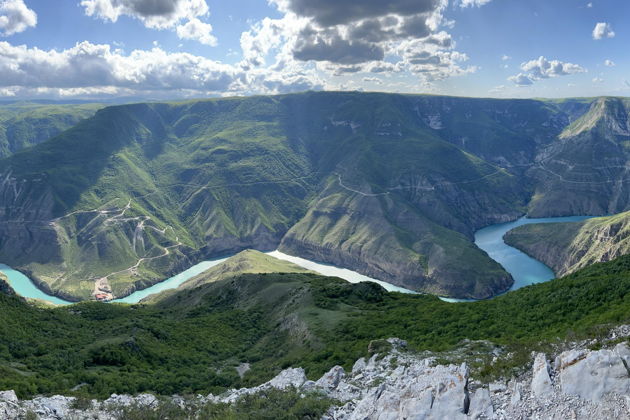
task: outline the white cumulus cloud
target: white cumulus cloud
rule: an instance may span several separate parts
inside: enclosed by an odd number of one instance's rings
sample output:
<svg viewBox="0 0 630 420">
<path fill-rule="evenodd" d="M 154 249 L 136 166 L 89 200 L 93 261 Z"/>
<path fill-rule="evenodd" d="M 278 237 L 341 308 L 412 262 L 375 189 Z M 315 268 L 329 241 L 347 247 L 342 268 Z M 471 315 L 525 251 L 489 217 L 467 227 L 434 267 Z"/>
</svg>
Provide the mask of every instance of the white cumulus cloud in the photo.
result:
<svg viewBox="0 0 630 420">
<path fill-rule="evenodd" d="M 158 48 L 150 50 L 135 50 L 126 56 L 117 50 L 112 51 L 109 45 L 94 44 L 84 41 L 71 48 L 62 51 L 14 46 L 6 42 L 0 42 L 0 72 L 3 76 L 0 80 L 0 86 L 44 87 L 51 88 L 100 87 L 106 86 L 125 87 L 143 90 L 152 89 L 172 90 L 177 89 L 195 89 L 209 91 L 226 91 L 238 73 L 230 66 L 201 57 L 185 53 L 168 53 Z"/>
<path fill-rule="evenodd" d="M 168 29 L 174 29 L 180 39 L 195 40 L 206 45 L 217 46 L 217 39 L 212 33 L 212 25 L 203 22 L 198 18 L 209 15 L 209 10 L 206 0 L 82 0 L 80 5 L 84 7 L 86 15 L 96 17 L 107 21 L 116 22 L 120 16 L 128 16 L 139 20 L 148 28 L 161 30 Z"/>
<path fill-rule="evenodd" d="M 474 72 L 477 67 L 463 64 L 469 59 L 466 55 L 455 50 L 455 43 L 450 34 L 443 30 L 452 27 L 452 22 L 444 20 L 443 13 L 448 4 L 448 0 L 399 0 L 358 2 L 331 0 L 270 0 L 283 15 L 280 19 L 266 18 L 256 23 L 240 37 L 244 60 L 241 65 L 247 69 L 265 65 L 273 59 L 275 67 L 315 68 L 318 72 L 333 76 L 346 76 L 359 73 L 370 74 L 409 71 L 425 83 Z"/>
<path fill-rule="evenodd" d="M 615 36 L 615 32 L 613 31 L 612 27 L 609 23 L 603 22 L 598 22 L 595 26 L 592 32 L 592 37 L 596 40 L 600 40 L 606 38 L 612 38 Z"/>
<path fill-rule="evenodd" d="M 464 7 L 480 7 L 491 2 L 493 0 L 461 0 L 459 1 L 460 7 L 466 8 Z"/>
<path fill-rule="evenodd" d="M 541 56 L 537 59 L 522 63 L 520 67 L 523 72 L 508 78 L 511 81 L 520 86 L 525 86 L 530 85 L 539 80 L 573 74 L 586 72 L 586 69 L 576 64 L 564 62 L 557 60 L 547 60 L 545 57 Z"/>
<path fill-rule="evenodd" d="M 514 82 L 516 85 L 521 86 L 527 86 L 532 85 L 534 81 L 533 80 L 529 75 L 521 73 L 518 74 L 513 76 L 508 77 L 508 80 Z"/>
<path fill-rule="evenodd" d="M 192 18 L 192 19 L 176 28 L 176 33 L 180 39 L 185 39 L 196 40 L 203 44 L 211 46 L 217 46 L 217 41 L 216 37 L 212 35 L 212 25 L 202 22 L 196 18 Z"/>
<path fill-rule="evenodd" d="M 193 18 L 206 15 L 209 11 L 207 4 L 205 0 L 82 0 L 80 5 L 83 6 L 87 15 L 98 17 L 104 20 L 109 20 L 115 23 L 121 15 L 126 15 L 138 19 L 148 28 L 160 29 L 171 28 L 175 26 L 183 20 L 189 20 Z"/>
<path fill-rule="evenodd" d="M 150 95 L 169 98 L 187 96 L 221 95 L 225 94 L 280 93 L 322 88 L 322 82 L 314 75 L 304 71 L 297 71 L 288 67 L 284 69 L 260 69 L 245 71 L 239 66 L 234 66 L 187 53 L 169 53 L 158 47 L 149 50 L 135 50 L 128 54 L 104 44 L 93 44 L 85 40 L 66 50 L 43 50 L 22 45 L 14 46 L 7 42 L 0 42 L 0 90 L 24 96 L 41 96 L 50 95 L 60 97 L 106 95 Z"/>
<path fill-rule="evenodd" d="M 32 10 L 27 7 L 23 0 L 0 0 L 0 35 L 5 36 L 9 36 L 24 31 L 30 27 L 35 27 L 37 23 L 37 14 Z"/>
</svg>

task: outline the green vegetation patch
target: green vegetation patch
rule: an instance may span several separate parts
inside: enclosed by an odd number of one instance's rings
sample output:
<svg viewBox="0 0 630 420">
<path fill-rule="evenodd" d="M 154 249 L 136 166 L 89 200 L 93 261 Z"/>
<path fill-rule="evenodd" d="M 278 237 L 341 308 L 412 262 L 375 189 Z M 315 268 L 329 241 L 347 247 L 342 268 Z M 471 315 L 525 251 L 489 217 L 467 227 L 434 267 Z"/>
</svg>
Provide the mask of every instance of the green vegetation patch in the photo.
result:
<svg viewBox="0 0 630 420">
<path fill-rule="evenodd" d="M 0 389 L 15 389 L 22 397 L 42 393 L 70 393 L 76 385 L 84 384 L 75 394 L 105 397 L 112 393 L 152 392 L 165 395 L 219 392 L 227 388 L 256 385 L 271 378 L 283 368 L 302 366 L 313 380 L 337 364 L 349 369 L 357 358 L 365 355 L 371 341 L 395 336 L 407 340 L 412 351 L 446 351 L 458 348 L 464 340 L 486 340 L 501 346 L 516 355 L 502 365 L 488 367 L 481 375 L 509 374 L 514 367 L 527 362 L 529 352 L 568 339 L 594 337 L 613 326 L 630 321 L 630 255 L 611 262 L 594 265 L 564 278 L 523 288 L 492 300 L 471 303 L 451 304 L 430 296 L 389 293 L 374 283 L 351 284 L 339 279 L 310 274 L 245 274 L 183 291 L 156 305 L 127 305 L 87 303 L 52 309 L 30 306 L 16 297 L 0 295 L 0 308 L 3 318 L 0 328 Z M 241 379 L 235 368 L 245 361 L 252 368 Z"/>
</svg>

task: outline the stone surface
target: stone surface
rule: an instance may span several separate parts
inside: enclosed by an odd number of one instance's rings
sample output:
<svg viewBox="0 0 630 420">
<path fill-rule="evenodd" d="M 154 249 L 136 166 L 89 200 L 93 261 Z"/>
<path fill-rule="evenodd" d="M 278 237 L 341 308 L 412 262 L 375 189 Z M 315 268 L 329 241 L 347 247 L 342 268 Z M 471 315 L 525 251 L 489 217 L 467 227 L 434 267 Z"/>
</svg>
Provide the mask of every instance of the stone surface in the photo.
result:
<svg viewBox="0 0 630 420">
<path fill-rule="evenodd" d="M 494 412 L 491 398 L 489 390 L 486 388 L 478 388 L 474 393 L 471 399 L 468 415 L 471 419 L 488 419 L 492 418 Z"/>
<path fill-rule="evenodd" d="M 341 405 L 332 407 L 322 419 L 329 420 L 395 420 L 399 419 L 448 420 L 569 419 L 583 420 L 604 419 L 630 420 L 630 374 L 623 362 L 630 357 L 630 350 L 625 342 L 610 349 L 591 351 L 577 347 L 557 355 L 553 368 L 547 361 L 547 356 L 542 353 L 535 354 L 532 368 L 509 382 L 499 381 L 484 385 L 470 378 L 467 365 L 437 365 L 433 357 L 422 357 L 403 351 L 404 346 L 394 345 L 390 354 L 357 360 L 351 373 L 337 365 L 315 382 L 307 380 L 304 370 L 299 368 L 286 369 L 271 380 L 257 387 L 229 391 L 221 395 L 198 396 L 194 404 L 214 402 L 232 403 L 247 394 L 254 394 L 269 388 L 287 389 L 293 387 L 303 392 L 317 391 L 339 401 Z M 0 419 L 10 420 L 24 418 L 27 412 L 35 413 L 40 420 L 70 420 L 86 418 L 101 420 L 120 420 L 119 407 L 135 405 L 151 410 L 159 404 L 156 397 L 149 394 L 134 396 L 115 394 L 101 403 L 94 401 L 92 409 L 85 411 L 72 410 L 73 398 L 64 396 L 38 397 L 28 401 L 19 401 L 13 391 L 0 392 Z M 181 408 L 192 402 L 174 395 L 171 400 Z"/>
<path fill-rule="evenodd" d="M 352 373 L 355 374 L 359 373 L 365 368 L 367 364 L 365 358 L 361 357 L 355 362 L 352 369 Z"/>
<path fill-rule="evenodd" d="M 606 394 L 615 393 L 622 395 L 630 395 L 630 376 L 622 358 L 614 350 L 584 351 L 571 350 L 563 353 L 559 356 L 559 374 L 562 392 L 566 394 L 576 395 L 584 399 L 599 403 Z"/>
<path fill-rule="evenodd" d="M 0 394 L 0 402 L 18 403 L 18 399 L 14 391 L 12 390 L 8 390 L 10 391 L 1 391 Z"/>
<path fill-rule="evenodd" d="M 531 386 L 532 393 L 535 397 L 542 398 L 548 397 L 553 391 L 551 379 L 549 375 L 550 367 L 544 353 L 537 353 L 533 364 L 532 373 L 533 376 Z"/>
<path fill-rule="evenodd" d="M 285 389 L 291 387 L 300 388 L 307 380 L 304 370 L 301 368 L 290 368 L 283 371 L 266 384 L 267 386 L 280 389 Z"/>
<path fill-rule="evenodd" d="M 324 375 L 315 383 L 317 387 L 322 388 L 326 390 L 331 390 L 336 389 L 340 382 L 345 376 L 345 370 L 340 366 L 335 366 L 328 372 Z"/>
</svg>

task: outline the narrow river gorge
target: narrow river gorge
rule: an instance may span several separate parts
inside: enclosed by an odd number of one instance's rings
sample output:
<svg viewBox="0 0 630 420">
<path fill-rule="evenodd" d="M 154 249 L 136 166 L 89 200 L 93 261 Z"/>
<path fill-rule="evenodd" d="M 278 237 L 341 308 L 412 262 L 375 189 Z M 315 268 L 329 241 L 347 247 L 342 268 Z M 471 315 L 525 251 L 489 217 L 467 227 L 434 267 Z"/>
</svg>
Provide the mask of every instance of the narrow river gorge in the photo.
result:
<svg viewBox="0 0 630 420">
<path fill-rule="evenodd" d="M 532 218 L 523 217 L 514 221 L 488 226 L 479 230 L 475 234 L 475 244 L 501 265 L 513 276 L 514 284 L 510 290 L 515 290 L 525 286 L 550 280 L 555 277 L 553 271 L 543 263 L 508 245 L 503 240 L 503 236 L 510 230 L 522 225 L 535 223 L 574 222 L 584 220 L 592 216 L 570 216 L 568 217 Z M 276 258 L 288 261 L 300 266 L 327 276 L 336 276 L 351 282 L 372 281 L 381 285 L 389 291 L 396 291 L 406 293 L 415 293 L 415 292 L 363 275 L 351 270 L 327 265 L 288 255 L 276 250 L 266 254 Z M 170 289 L 176 288 L 187 280 L 218 264 L 224 262 L 228 258 L 222 258 L 199 263 L 172 277 L 145 289 L 137 291 L 126 297 L 112 301 L 131 304 L 139 302 L 149 295 Z M 59 305 L 64 305 L 73 303 L 47 294 L 40 289 L 24 274 L 4 264 L 0 264 L 0 271 L 6 275 L 12 288 L 23 297 L 43 300 Z M 447 302 L 460 302 L 469 300 L 452 299 L 444 298 Z"/>
</svg>

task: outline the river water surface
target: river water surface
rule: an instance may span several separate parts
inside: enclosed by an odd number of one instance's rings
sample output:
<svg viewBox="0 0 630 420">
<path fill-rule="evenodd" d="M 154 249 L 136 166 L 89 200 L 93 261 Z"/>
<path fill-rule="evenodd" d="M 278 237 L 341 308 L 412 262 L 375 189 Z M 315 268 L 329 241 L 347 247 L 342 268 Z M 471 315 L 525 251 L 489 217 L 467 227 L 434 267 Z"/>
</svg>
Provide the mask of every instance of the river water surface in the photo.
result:
<svg viewBox="0 0 630 420">
<path fill-rule="evenodd" d="M 569 217 L 541 218 L 530 219 L 525 217 L 511 222 L 492 225 L 481 229 L 475 233 L 475 243 L 478 247 L 487 252 L 490 257 L 502 265 L 514 278 L 514 284 L 510 290 L 514 290 L 532 284 L 547 281 L 554 278 L 554 273 L 549 267 L 539 261 L 508 245 L 503 241 L 503 237 L 507 231 L 524 224 L 562 222 L 572 222 L 586 220 L 590 216 L 573 216 Z M 274 257 L 292 262 L 300 266 L 327 276 L 336 276 L 351 282 L 372 281 L 382 285 L 386 290 L 407 293 L 416 293 L 410 290 L 368 277 L 351 270 L 315 262 L 298 257 L 291 256 L 278 251 L 266 253 Z M 149 295 L 177 287 L 189 279 L 226 260 L 226 258 L 204 261 L 170 278 L 145 289 L 136 292 L 124 298 L 114 300 L 114 302 L 131 303 L 137 303 Z M 27 276 L 1 263 L 0 269 L 8 278 L 10 284 L 18 294 L 25 297 L 39 299 L 61 305 L 73 303 L 48 295 L 38 288 Z M 469 300 L 450 299 L 444 298 L 447 302 L 460 302 Z"/>
</svg>

